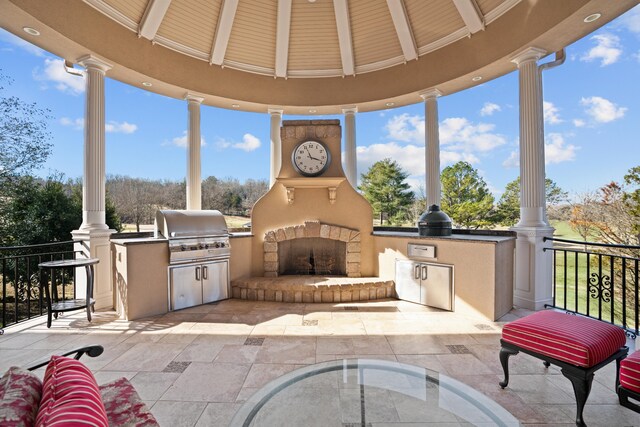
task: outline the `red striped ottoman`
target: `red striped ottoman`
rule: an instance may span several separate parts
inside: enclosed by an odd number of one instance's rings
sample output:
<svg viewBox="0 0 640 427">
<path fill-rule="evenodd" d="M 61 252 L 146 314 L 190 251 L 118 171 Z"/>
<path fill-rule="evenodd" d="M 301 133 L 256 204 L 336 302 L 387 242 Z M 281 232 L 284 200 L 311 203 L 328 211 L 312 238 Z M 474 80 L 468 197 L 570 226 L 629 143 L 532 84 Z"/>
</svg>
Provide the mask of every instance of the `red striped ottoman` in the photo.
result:
<svg viewBox="0 0 640 427">
<path fill-rule="evenodd" d="M 583 409 L 591 389 L 594 372 L 615 360 L 619 369 L 621 359 L 626 357 L 628 349 L 625 345 L 626 337 L 624 330 L 614 325 L 585 317 L 548 310 L 543 310 L 504 325 L 502 333 L 500 359 L 506 379 L 499 384 L 504 389 L 509 382 L 508 361 L 510 356 L 523 352 L 543 360 L 546 367 L 552 364 L 561 368 L 561 373 L 572 382 L 577 405 L 576 426 L 586 426 L 583 419 Z"/>
<path fill-rule="evenodd" d="M 620 363 L 619 378 L 619 383 L 617 390 L 620 404 L 639 413 L 640 411 L 640 405 L 630 402 L 628 397 L 630 397 L 637 401 L 640 401 L 640 351 L 637 351 Z"/>
</svg>

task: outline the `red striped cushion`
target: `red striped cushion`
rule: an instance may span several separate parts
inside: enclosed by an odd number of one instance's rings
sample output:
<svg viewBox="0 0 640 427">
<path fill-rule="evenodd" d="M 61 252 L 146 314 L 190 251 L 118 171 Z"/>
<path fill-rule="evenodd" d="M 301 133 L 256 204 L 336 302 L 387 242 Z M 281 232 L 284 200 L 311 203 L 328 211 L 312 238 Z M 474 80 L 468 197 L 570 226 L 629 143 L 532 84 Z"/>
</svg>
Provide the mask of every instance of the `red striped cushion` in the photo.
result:
<svg viewBox="0 0 640 427">
<path fill-rule="evenodd" d="M 102 402 L 97 384 L 90 370 L 83 364 L 75 359 L 59 356 L 52 356 L 45 372 L 43 384 L 43 394 L 36 420 L 36 426 L 87 426 L 108 427 L 108 422 L 105 408 Z"/>
<path fill-rule="evenodd" d="M 626 344 L 626 337 L 624 331 L 619 327 L 593 319 L 552 311 L 541 311 L 507 324 L 503 327 L 502 336 L 503 340 L 538 353 L 570 363 L 577 366 L 591 367 L 606 359 Z"/>
<path fill-rule="evenodd" d="M 640 351 L 637 351 L 622 361 L 620 367 L 620 383 L 625 389 L 640 393 Z"/>
</svg>

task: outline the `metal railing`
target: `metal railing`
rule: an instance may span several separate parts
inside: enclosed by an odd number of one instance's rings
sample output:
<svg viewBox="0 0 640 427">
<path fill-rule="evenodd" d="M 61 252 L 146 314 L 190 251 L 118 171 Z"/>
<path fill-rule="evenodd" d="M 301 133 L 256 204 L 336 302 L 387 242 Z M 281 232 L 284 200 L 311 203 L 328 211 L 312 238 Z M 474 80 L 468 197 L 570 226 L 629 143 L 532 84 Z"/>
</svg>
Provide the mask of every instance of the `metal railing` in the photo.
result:
<svg viewBox="0 0 640 427">
<path fill-rule="evenodd" d="M 553 302 L 552 307 L 602 320 L 622 327 L 635 337 L 640 333 L 639 289 L 640 246 L 630 246 L 578 241 L 544 237 L 544 241 L 553 241 L 555 246 L 543 249 L 553 251 Z"/>
<path fill-rule="evenodd" d="M 48 282 L 54 283 L 63 299 L 75 299 L 75 269 L 59 269 L 53 278 L 45 274 L 37 266 L 42 262 L 75 258 L 80 251 L 74 250 L 74 241 L 61 242 L 24 246 L 4 247 L 0 248 L 0 278 L 1 282 L 0 295 L 0 329 L 36 317 L 46 314 L 47 307 L 42 285 L 48 285 Z"/>
</svg>

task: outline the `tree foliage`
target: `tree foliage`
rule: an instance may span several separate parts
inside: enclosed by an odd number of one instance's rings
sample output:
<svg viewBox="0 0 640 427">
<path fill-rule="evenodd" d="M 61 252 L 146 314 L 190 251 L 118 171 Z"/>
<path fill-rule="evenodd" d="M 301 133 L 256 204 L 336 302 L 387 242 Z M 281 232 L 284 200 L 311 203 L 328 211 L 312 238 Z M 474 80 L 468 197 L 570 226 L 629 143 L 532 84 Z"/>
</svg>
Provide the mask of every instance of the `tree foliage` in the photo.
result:
<svg viewBox="0 0 640 427">
<path fill-rule="evenodd" d="M 469 163 L 461 161 L 453 165 L 444 168 L 441 174 L 442 193 L 441 200 L 441 209 L 450 216 L 454 224 L 461 227 L 476 229 L 492 225 L 494 221 L 493 210 L 494 197 L 490 192 L 485 182 L 478 173 Z"/>
<path fill-rule="evenodd" d="M 362 180 L 361 184 L 358 188 L 362 191 L 363 195 L 371 204 L 375 214 L 380 215 L 382 225 L 385 215 L 390 224 L 399 224 L 405 221 L 407 217 L 408 210 L 414 199 L 414 193 L 409 190 L 409 185 L 405 181 L 408 176 L 396 162 L 387 158 L 373 164 L 366 173 L 361 175 Z"/>
<path fill-rule="evenodd" d="M 501 224 L 507 226 L 515 225 L 518 221 L 520 216 L 520 176 L 506 185 L 505 190 L 497 205 L 496 214 L 496 220 Z M 545 183 L 546 202 L 548 208 L 567 201 L 568 193 L 562 190 L 553 180 L 546 178 Z"/>
<path fill-rule="evenodd" d="M 0 69 L 0 183 L 1 189 L 12 183 L 21 176 L 29 173 L 43 163 L 51 152 L 51 135 L 47 128 L 47 121 L 51 118 L 49 110 L 41 108 L 35 103 L 27 103 L 15 96 L 3 96 L 4 84 L 11 83 L 10 79 L 2 74 Z"/>
</svg>

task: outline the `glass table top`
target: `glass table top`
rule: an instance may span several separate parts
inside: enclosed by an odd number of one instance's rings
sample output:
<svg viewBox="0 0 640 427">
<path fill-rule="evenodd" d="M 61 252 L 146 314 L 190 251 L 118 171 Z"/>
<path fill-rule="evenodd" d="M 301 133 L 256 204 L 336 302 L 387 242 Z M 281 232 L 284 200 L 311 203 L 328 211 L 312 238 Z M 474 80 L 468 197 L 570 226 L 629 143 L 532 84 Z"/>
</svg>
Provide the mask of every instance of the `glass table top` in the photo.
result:
<svg viewBox="0 0 640 427">
<path fill-rule="evenodd" d="M 520 426 L 519 421 L 496 402 L 465 384 L 445 375 L 419 367 L 391 361 L 368 359 L 344 359 L 307 366 L 284 375 L 266 385 L 247 400 L 234 416 L 230 426 L 337 426 L 344 427 L 411 424 L 415 425 L 476 426 Z"/>
</svg>

